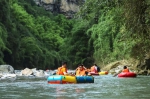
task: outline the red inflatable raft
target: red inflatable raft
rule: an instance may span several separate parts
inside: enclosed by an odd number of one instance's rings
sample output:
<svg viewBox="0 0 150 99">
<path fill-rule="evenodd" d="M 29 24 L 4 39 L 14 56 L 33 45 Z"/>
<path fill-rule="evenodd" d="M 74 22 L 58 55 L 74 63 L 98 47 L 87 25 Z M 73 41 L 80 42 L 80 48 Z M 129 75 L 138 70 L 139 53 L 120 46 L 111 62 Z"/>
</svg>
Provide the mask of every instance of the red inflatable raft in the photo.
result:
<svg viewBox="0 0 150 99">
<path fill-rule="evenodd" d="M 99 76 L 99 73 L 89 72 L 89 74 L 95 76 Z"/>
<path fill-rule="evenodd" d="M 119 74 L 118 73 L 118 77 L 136 77 L 137 76 L 136 73 L 130 72 L 123 72 Z"/>
</svg>

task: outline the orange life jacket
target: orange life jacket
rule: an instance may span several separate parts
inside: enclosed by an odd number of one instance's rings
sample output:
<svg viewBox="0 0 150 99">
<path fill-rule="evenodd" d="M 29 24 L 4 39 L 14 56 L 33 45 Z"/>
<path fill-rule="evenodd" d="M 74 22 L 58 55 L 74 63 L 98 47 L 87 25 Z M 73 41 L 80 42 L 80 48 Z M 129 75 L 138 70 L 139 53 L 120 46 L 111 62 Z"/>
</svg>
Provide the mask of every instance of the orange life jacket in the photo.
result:
<svg viewBox="0 0 150 99">
<path fill-rule="evenodd" d="M 68 73 L 67 72 L 67 68 L 63 67 L 59 67 L 57 71 L 57 75 L 64 75 L 64 72 Z"/>
<path fill-rule="evenodd" d="M 61 71 L 62 67 L 60 67 L 57 69 L 57 73 L 55 74 L 59 75 L 63 74 Z"/>
<path fill-rule="evenodd" d="M 125 69 L 123 70 L 121 71 L 123 72 L 129 72 L 129 69 Z"/>
<path fill-rule="evenodd" d="M 86 71 L 84 70 L 80 70 L 79 68 L 76 72 L 76 76 L 82 76 L 80 75 L 85 76 L 86 75 Z"/>
</svg>

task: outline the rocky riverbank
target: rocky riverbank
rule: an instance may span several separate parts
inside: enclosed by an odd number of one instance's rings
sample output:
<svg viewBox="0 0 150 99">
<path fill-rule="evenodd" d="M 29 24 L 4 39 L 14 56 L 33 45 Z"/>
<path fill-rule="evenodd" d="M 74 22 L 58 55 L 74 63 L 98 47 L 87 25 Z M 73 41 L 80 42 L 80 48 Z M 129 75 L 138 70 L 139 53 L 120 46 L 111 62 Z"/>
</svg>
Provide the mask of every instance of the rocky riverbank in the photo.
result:
<svg viewBox="0 0 150 99">
<path fill-rule="evenodd" d="M 116 74 L 123 69 L 123 66 L 127 66 L 131 72 L 133 72 L 137 74 L 138 75 L 150 75 L 150 69 L 148 68 L 149 66 L 147 63 L 149 62 L 145 61 L 142 63 L 140 63 L 142 62 L 134 59 L 130 59 L 132 60 L 122 60 L 114 62 L 111 63 L 102 68 L 103 71 L 109 71 L 110 74 Z"/>
<path fill-rule="evenodd" d="M 32 69 L 26 68 L 22 70 L 14 70 L 14 68 L 10 65 L 0 65 L 0 79 L 13 78 L 24 76 L 25 77 L 48 77 L 48 76 L 53 74 L 55 71 L 51 70 L 43 71 L 45 70 L 38 70 L 35 68 Z"/>
<path fill-rule="evenodd" d="M 111 73 L 112 75 L 117 73 L 123 69 L 123 66 L 127 66 L 131 72 L 133 72 L 137 74 L 138 75 L 149 75 L 150 73 L 150 69 L 147 67 L 146 66 L 150 66 L 146 63 L 149 63 L 145 61 L 145 63 L 142 63 L 145 65 L 140 65 L 141 63 L 140 61 L 134 60 L 123 60 L 119 61 L 113 62 L 107 65 L 100 69 L 103 71 L 108 71 L 110 75 Z M 49 77 L 47 76 L 52 75 L 57 71 L 55 70 L 45 70 L 47 71 L 42 70 L 38 70 L 35 68 L 32 69 L 26 68 L 22 70 L 14 70 L 13 66 L 9 65 L 0 65 L 0 79 L 12 78 L 24 76 L 25 77 Z M 69 70 L 69 72 L 74 72 L 74 70 Z M 145 66 L 145 67 L 144 69 L 143 66 Z"/>
<path fill-rule="evenodd" d="M 23 77 L 29 78 L 27 77 L 32 78 L 46 78 L 50 75 L 54 75 L 52 74 L 56 73 L 57 70 L 45 70 L 47 71 L 42 70 L 38 70 L 35 68 L 32 69 L 26 68 L 22 70 L 14 70 L 14 68 L 10 65 L 0 65 L 0 80 L 3 79 L 14 78 L 18 78 L 16 77 L 20 78 Z M 68 70 L 69 73 L 74 72 L 76 71 L 73 70 Z"/>
</svg>

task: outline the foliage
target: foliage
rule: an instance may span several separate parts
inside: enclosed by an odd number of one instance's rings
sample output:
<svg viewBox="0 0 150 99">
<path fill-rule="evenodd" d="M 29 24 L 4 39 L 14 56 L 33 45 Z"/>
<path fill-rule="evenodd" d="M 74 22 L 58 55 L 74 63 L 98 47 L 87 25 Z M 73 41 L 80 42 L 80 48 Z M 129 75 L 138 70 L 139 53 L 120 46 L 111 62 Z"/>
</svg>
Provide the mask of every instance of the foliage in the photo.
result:
<svg viewBox="0 0 150 99">
<path fill-rule="evenodd" d="M 123 0 L 125 1 L 117 0 L 88 0 L 82 8 L 78 16 L 90 22 L 91 26 L 92 25 L 90 29 L 88 29 L 87 34 L 91 37 L 89 41 L 89 42 L 93 42 L 94 52 L 94 57 L 96 61 L 94 62 L 104 65 L 108 63 L 116 60 L 125 59 L 132 57 L 139 59 L 139 58 L 143 58 L 143 54 L 148 52 L 149 50 L 149 39 L 148 41 L 149 33 L 149 13 L 146 12 L 149 12 L 149 1 L 147 0 L 139 0 L 141 1 L 133 0 Z"/>
<path fill-rule="evenodd" d="M 2 15 L 0 19 L 2 23 L 0 26 L 1 46 L 1 56 L 4 56 L 0 59 L 1 64 L 5 62 L 6 63 L 12 65 L 16 68 L 26 68 L 24 67 L 33 68 L 39 68 L 44 69 L 49 68 L 53 69 L 60 65 L 61 58 L 59 54 L 60 46 L 63 42 L 63 39 L 68 31 L 66 30 L 71 28 L 71 25 L 69 21 L 67 23 L 67 19 L 61 15 L 55 16 L 53 16 L 50 12 L 46 12 L 45 10 L 40 7 L 37 7 L 32 0 L 22 0 L 14 1 L 16 0 L 11 1 L 7 0 L 8 1 L 1 0 L 0 4 L 5 4 L 2 9 L 0 13 L 5 13 L 4 12 L 4 11 L 8 12 Z M 63 23 L 60 23 L 60 19 L 61 21 Z M 10 20 L 6 20 L 6 18 L 8 19 Z"/>
<path fill-rule="evenodd" d="M 133 58 L 142 59 L 145 55 L 147 53 L 150 51 L 149 49 L 150 45 L 150 41 L 149 39 L 150 35 L 149 31 L 150 33 L 149 27 L 150 29 L 150 23 L 149 19 L 150 13 L 149 15 L 150 7 L 149 8 L 150 3 L 149 0 L 138 0 L 140 1 L 134 0 L 130 0 L 132 1 L 125 0 L 124 3 L 124 10 L 125 14 L 124 12 L 125 20 L 125 25 L 131 38 L 133 39 L 135 43 L 134 44 L 132 47 L 131 55 Z"/>
<path fill-rule="evenodd" d="M 21 69 L 27 67 L 31 68 L 35 68 L 48 69 L 46 68 L 55 69 L 62 64 L 59 62 L 65 61 L 69 61 L 69 68 L 75 68 L 76 64 L 82 63 L 87 66 L 91 66 L 94 62 L 100 65 L 104 65 L 110 62 L 118 60 L 131 58 L 142 59 L 145 54 L 149 52 L 150 44 L 150 33 L 150 20 L 149 16 L 150 6 L 149 8 L 150 2 L 149 0 L 87 0 L 83 6 L 80 5 L 80 11 L 76 15 L 75 19 L 67 19 L 63 14 L 54 15 L 50 12 L 46 11 L 41 7 L 39 7 L 35 4 L 33 0 L 0 0 L 0 51 L 0 64 L 9 64 L 15 67 L 15 69 Z M 77 3 L 82 4 L 82 1 Z"/>
<path fill-rule="evenodd" d="M 91 55 L 91 51 L 89 49 L 88 43 L 89 37 L 86 33 L 86 32 L 88 28 L 88 23 L 85 21 L 78 21 L 76 24 L 75 23 L 71 32 L 68 36 L 66 40 L 65 38 L 65 44 L 67 45 L 63 45 L 67 48 L 65 53 L 69 58 L 69 59 L 74 67 L 75 69 L 77 65 L 82 63 L 86 65 L 86 66 L 90 66 L 92 62 L 90 60 L 93 60 L 93 58 L 89 55 Z M 89 61 L 91 62 L 89 63 L 88 63 Z"/>
</svg>

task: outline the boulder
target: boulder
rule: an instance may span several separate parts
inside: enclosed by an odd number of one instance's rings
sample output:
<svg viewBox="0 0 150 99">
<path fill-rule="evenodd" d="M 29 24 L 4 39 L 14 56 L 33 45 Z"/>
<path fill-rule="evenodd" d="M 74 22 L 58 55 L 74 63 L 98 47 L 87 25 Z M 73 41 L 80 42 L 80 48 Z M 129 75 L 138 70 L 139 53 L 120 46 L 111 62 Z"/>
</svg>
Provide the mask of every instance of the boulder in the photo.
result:
<svg viewBox="0 0 150 99">
<path fill-rule="evenodd" d="M 3 73 L 8 73 L 13 74 L 14 72 L 14 68 L 10 65 L 0 65 L 0 72 Z"/>
<path fill-rule="evenodd" d="M 138 75 L 147 75 L 148 73 L 148 71 L 146 70 L 140 70 L 138 73 Z"/>
<path fill-rule="evenodd" d="M 32 74 L 33 74 L 33 73 L 32 69 L 26 68 L 25 69 L 21 71 L 22 75 L 28 76 Z"/>
<path fill-rule="evenodd" d="M 123 66 L 125 65 L 120 65 L 114 68 L 110 69 L 109 73 L 114 74 L 114 73 L 118 73 L 123 70 Z"/>
<path fill-rule="evenodd" d="M 11 78 L 16 77 L 16 74 L 6 74 L 1 77 L 5 78 Z"/>
<path fill-rule="evenodd" d="M 118 73 L 123 70 L 124 65 L 120 65 L 115 68 L 115 72 Z"/>
<path fill-rule="evenodd" d="M 42 70 L 40 70 L 36 72 L 35 75 L 37 77 L 44 77 L 45 75 L 44 71 Z"/>
<path fill-rule="evenodd" d="M 114 67 L 113 69 L 109 70 L 110 75 L 111 74 L 115 74 L 116 72 Z"/>
<path fill-rule="evenodd" d="M 37 72 L 37 69 L 35 68 L 32 69 L 33 74 L 34 76 Z"/>
<path fill-rule="evenodd" d="M 123 66 L 127 64 L 128 63 L 124 60 L 120 60 L 122 61 L 118 61 L 110 63 L 104 67 L 103 66 L 102 70 L 107 71 L 108 71 L 114 68 L 118 68 L 120 67 L 120 65 Z M 118 67 L 118 66 L 119 66 L 119 67 Z"/>
<path fill-rule="evenodd" d="M 150 70 L 148 68 L 147 75 L 150 75 Z"/>
</svg>

